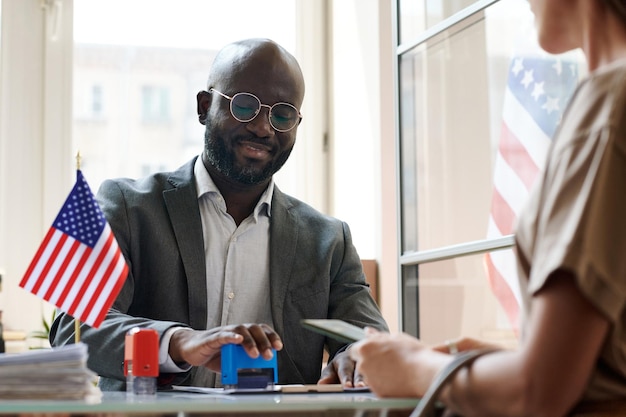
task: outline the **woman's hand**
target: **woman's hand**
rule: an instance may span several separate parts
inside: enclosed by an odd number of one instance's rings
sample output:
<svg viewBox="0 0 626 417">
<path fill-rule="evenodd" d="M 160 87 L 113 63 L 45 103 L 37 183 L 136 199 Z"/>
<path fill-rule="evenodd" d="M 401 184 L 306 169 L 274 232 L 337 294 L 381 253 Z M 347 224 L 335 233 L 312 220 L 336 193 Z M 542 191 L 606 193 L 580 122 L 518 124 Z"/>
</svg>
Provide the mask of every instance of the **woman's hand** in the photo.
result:
<svg viewBox="0 0 626 417">
<path fill-rule="evenodd" d="M 451 360 L 450 355 L 444 355 L 429 348 L 417 339 L 407 334 L 402 333 L 394 334 L 382 333 L 367 327 L 368 337 L 356 343 L 349 348 L 350 357 L 357 363 L 357 370 L 364 376 L 365 382 L 373 392 L 382 397 L 421 397 L 428 388 L 438 370 Z"/>
</svg>

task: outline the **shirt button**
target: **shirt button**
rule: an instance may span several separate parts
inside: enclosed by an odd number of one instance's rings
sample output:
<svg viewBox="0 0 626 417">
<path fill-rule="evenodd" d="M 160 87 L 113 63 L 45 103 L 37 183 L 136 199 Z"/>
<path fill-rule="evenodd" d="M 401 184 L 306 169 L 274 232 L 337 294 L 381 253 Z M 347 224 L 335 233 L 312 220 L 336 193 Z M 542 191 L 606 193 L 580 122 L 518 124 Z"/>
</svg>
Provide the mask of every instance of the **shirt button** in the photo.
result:
<svg viewBox="0 0 626 417">
<path fill-rule="evenodd" d="M 228 294 L 228 298 L 232 300 L 234 298 L 234 294 L 235 293 L 231 292 Z"/>
</svg>

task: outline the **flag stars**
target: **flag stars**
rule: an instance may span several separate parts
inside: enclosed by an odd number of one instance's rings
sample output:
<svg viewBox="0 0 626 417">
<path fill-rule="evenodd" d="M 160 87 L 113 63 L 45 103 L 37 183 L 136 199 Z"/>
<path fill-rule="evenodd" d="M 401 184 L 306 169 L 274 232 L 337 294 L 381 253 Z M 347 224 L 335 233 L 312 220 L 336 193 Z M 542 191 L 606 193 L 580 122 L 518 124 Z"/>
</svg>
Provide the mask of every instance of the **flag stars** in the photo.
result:
<svg viewBox="0 0 626 417">
<path fill-rule="evenodd" d="M 548 114 L 550 114 L 554 111 L 558 111 L 560 110 L 559 105 L 559 99 L 555 97 L 548 97 L 542 108 L 546 110 Z"/>
<path fill-rule="evenodd" d="M 529 70 L 524 72 L 524 76 L 521 82 L 523 86 L 527 89 L 530 84 L 533 83 L 534 79 L 534 78 L 533 74 L 534 70 Z"/>
<path fill-rule="evenodd" d="M 531 94 L 535 101 L 538 101 L 539 98 L 545 94 L 544 87 L 544 82 L 539 82 L 541 83 L 535 83 L 534 86 L 533 91 Z"/>
<path fill-rule="evenodd" d="M 106 222 L 91 191 L 84 180 L 80 180 L 77 184 L 65 203 L 57 218 L 53 224 L 57 228 L 72 237 L 88 245 L 93 246 L 99 238 L 101 233 L 105 226 Z"/>
</svg>

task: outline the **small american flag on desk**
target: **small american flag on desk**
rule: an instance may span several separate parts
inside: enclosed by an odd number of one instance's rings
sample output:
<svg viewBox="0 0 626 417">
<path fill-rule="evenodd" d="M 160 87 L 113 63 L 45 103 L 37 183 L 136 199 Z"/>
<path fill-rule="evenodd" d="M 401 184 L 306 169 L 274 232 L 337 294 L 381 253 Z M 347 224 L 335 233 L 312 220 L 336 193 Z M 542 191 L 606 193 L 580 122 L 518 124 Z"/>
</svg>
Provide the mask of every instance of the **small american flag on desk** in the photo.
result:
<svg viewBox="0 0 626 417">
<path fill-rule="evenodd" d="M 95 328 L 99 327 L 125 281 L 128 271 L 128 267 L 110 227 L 81 171 L 77 169 L 77 181 L 45 237 L 19 285 L 28 291 L 49 302 L 66 313 Z"/>
<path fill-rule="evenodd" d="M 573 93 L 578 82 L 578 67 L 575 60 L 566 60 L 560 56 L 553 56 L 538 52 L 515 56 L 510 63 L 507 86 L 505 92 L 500 140 L 494 168 L 494 185 L 487 237 L 495 238 L 512 234 L 516 220 L 528 197 L 531 189 L 544 166 L 548 150 L 565 108 Z M 493 291 L 502 306 L 513 328 L 517 331 L 519 311 L 521 299 L 513 250 L 489 252 L 485 257 L 486 270 Z"/>
</svg>

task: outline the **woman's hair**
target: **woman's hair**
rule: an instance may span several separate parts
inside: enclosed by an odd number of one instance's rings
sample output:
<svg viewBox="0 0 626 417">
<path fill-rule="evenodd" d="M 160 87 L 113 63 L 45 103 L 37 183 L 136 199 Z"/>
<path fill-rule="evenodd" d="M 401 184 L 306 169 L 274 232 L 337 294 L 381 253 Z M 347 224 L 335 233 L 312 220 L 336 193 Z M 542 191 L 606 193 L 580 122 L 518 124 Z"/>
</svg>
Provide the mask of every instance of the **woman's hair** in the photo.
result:
<svg viewBox="0 0 626 417">
<path fill-rule="evenodd" d="M 604 0 L 604 1 L 608 6 L 621 20 L 624 25 L 626 25 L 626 0 Z"/>
</svg>

